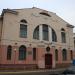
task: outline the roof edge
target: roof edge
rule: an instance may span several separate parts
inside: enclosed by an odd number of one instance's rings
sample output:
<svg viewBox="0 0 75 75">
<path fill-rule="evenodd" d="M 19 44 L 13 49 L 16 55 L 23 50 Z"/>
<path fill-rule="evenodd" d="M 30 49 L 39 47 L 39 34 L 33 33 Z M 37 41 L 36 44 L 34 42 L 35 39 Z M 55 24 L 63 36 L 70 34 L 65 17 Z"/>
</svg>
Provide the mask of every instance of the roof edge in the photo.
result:
<svg viewBox="0 0 75 75">
<path fill-rule="evenodd" d="M 74 28 L 74 26 L 70 24 L 67 24 L 67 27 Z"/>
<path fill-rule="evenodd" d="M 3 9 L 1 16 L 5 15 L 3 14 L 7 12 L 10 13 L 17 15 L 18 13 L 18 12 L 11 9 Z"/>
</svg>

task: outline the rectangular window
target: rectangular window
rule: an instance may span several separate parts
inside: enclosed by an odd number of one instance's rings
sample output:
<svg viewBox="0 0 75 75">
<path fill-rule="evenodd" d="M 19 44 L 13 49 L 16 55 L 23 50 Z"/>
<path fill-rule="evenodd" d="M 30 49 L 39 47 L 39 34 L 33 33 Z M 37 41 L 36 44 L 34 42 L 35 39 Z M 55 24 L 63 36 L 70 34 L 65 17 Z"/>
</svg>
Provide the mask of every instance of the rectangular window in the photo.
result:
<svg viewBox="0 0 75 75">
<path fill-rule="evenodd" d="M 43 40 L 44 40 L 48 41 L 49 39 L 48 33 L 49 35 L 48 30 L 48 26 L 47 25 L 43 25 Z"/>
<path fill-rule="evenodd" d="M 36 60 L 36 48 L 33 48 L 33 60 Z"/>
<path fill-rule="evenodd" d="M 57 38 L 54 30 L 52 28 L 52 40 L 53 42 L 57 42 Z"/>
<path fill-rule="evenodd" d="M 70 52 L 71 60 L 73 60 L 73 54 L 72 49 Z"/>
<path fill-rule="evenodd" d="M 67 60 L 67 56 L 65 55 L 63 55 L 63 61 L 66 61 Z"/>
<path fill-rule="evenodd" d="M 66 37 L 65 32 L 61 32 L 62 43 L 66 43 Z"/>
<path fill-rule="evenodd" d="M 7 60 L 11 60 L 12 51 L 12 47 L 10 46 L 8 46 L 7 51 Z"/>
<path fill-rule="evenodd" d="M 58 61 L 58 50 L 55 50 L 55 60 Z"/>
<path fill-rule="evenodd" d="M 7 53 L 7 60 L 11 60 L 11 52 L 10 49 Z"/>
<path fill-rule="evenodd" d="M 25 38 L 27 38 L 27 25 L 20 24 L 20 37 Z"/>
<path fill-rule="evenodd" d="M 39 40 L 39 31 L 36 32 L 34 37 Z"/>
<path fill-rule="evenodd" d="M 26 51 L 24 50 L 20 50 L 19 55 L 19 60 L 26 60 Z"/>
<path fill-rule="evenodd" d="M 33 38 L 39 40 L 39 25 L 34 31 Z"/>
<path fill-rule="evenodd" d="M 63 56 L 63 61 L 66 61 L 67 59 L 67 54 L 66 50 L 63 50 L 63 54 L 62 58 Z"/>
</svg>

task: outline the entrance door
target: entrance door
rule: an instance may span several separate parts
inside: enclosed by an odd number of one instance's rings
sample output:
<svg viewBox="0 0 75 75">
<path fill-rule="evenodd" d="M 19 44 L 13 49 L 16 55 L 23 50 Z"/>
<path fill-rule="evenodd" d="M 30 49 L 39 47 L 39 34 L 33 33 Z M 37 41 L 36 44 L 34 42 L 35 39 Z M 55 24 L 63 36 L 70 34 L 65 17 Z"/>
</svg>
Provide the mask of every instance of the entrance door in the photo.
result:
<svg viewBox="0 0 75 75">
<path fill-rule="evenodd" d="M 48 68 L 52 68 L 52 54 L 45 54 L 45 68 L 50 69 Z"/>
</svg>

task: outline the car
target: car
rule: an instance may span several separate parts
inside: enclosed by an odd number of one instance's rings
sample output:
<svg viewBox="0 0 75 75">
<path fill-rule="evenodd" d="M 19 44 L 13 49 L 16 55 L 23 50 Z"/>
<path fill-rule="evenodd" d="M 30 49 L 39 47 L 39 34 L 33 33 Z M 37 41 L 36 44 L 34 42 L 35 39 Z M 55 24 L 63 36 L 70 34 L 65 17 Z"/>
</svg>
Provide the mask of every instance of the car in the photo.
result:
<svg viewBox="0 0 75 75">
<path fill-rule="evenodd" d="M 75 74 L 75 72 L 71 70 L 65 70 L 65 71 L 61 73 L 65 75 L 70 74 Z"/>
<path fill-rule="evenodd" d="M 75 66 L 71 66 L 65 70 L 60 74 L 62 75 L 66 75 L 70 74 L 71 75 L 75 75 Z"/>
<path fill-rule="evenodd" d="M 49 74 L 52 75 L 75 75 L 75 65 L 71 66 L 63 71 L 63 72 L 60 73 L 62 74 Z"/>
</svg>

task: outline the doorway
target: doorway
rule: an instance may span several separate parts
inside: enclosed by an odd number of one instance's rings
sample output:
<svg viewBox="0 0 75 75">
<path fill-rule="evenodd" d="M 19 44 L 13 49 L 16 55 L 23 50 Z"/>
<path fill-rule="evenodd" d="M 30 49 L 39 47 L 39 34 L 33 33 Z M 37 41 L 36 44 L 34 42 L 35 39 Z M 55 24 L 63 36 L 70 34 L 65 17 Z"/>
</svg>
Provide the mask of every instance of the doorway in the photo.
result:
<svg viewBox="0 0 75 75">
<path fill-rule="evenodd" d="M 45 54 L 45 68 L 49 69 L 52 68 L 52 54 Z"/>
</svg>

